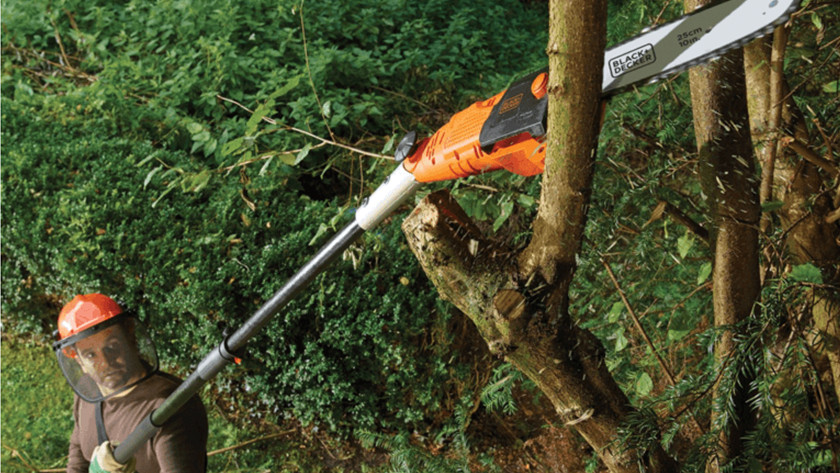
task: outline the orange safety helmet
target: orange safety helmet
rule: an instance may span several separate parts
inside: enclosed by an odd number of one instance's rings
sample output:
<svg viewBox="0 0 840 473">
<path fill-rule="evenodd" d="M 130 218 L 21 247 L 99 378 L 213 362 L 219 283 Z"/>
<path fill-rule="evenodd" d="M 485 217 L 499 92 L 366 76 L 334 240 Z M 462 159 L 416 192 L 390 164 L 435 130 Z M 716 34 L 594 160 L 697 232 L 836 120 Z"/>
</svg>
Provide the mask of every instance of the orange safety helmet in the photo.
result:
<svg viewBox="0 0 840 473">
<path fill-rule="evenodd" d="M 89 402 L 97 402 L 130 389 L 156 372 L 159 366 L 155 346 L 144 325 L 129 311 L 124 311 L 121 306 L 110 297 L 96 293 L 76 296 L 61 309 L 58 319 L 57 341 L 53 345 L 61 369 L 68 383 L 81 398 Z"/>
<path fill-rule="evenodd" d="M 84 295 L 77 295 L 61 309 L 58 320 L 58 328 L 61 340 L 76 334 L 107 320 L 123 312 L 122 308 L 110 297 L 96 293 Z"/>
</svg>

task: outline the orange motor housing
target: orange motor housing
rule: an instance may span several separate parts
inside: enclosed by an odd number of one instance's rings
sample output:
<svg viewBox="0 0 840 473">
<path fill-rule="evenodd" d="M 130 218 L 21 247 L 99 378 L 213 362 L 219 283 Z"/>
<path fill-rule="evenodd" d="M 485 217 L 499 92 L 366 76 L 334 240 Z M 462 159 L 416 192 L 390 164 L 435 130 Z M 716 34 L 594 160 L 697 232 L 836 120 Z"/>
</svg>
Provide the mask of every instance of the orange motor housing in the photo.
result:
<svg viewBox="0 0 840 473">
<path fill-rule="evenodd" d="M 545 156 L 545 121 L 547 106 L 546 90 L 547 72 L 541 71 L 529 75 L 511 85 L 508 89 L 486 100 L 478 102 L 452 116 L 450 121 L 429 138 L 422 141 L 402 165 L 420 182 L 429 182 L 453 179 L 503 169 L 525 176 L 537 175 L 543 171 Z"/>
</svg>

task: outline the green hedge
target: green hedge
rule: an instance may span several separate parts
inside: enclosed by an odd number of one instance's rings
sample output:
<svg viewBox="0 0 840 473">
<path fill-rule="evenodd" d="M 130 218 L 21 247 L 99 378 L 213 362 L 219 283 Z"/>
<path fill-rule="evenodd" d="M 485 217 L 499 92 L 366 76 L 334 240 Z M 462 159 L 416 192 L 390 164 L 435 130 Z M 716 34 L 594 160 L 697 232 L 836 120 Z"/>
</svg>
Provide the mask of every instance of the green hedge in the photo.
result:
<svg viewBox="0 0 840 473">
<path fill-rule="evenodd" d="M 318 202 L 302 196 L 284 186 L 283 168 L 255 174 L 244 184 L 240 175 L 216 179 L 199 192 L 172 192 L 152 208 L 166 182 L 144 181 L 149 169 L 138 165 L 148 156 L 188 170 L 194 164 L 186 152 L 157 150 L 150 143 L 121 138 L 110 120 L 81 115 L 54 121 L 39 119 L 39 109 L 3 99 L 4 148 L 2 210 L 3 298 L 4 330 L 50 332 L 53 327 L 58 305 L 75 293 L 99 291 L 113 295 L 137 310 L 150 323 L 162 357 L 169 365 L 191 366 L 221 340 L 221 329 L 239 325 L 318 249 L 327 234 L 310 244 L 320 227 L 339 214 L 339 225 L 350 218 L 335 201 Z M 390 225 L 367 237 L 355 248 L 359 261 L 340 261 L 271 322 L 246 356 L 246 378 L 232 372 L 235 381 L 222 381 L 221 386 L 235 388 L 246 385 L 270 408 L 289 410 L 305 421 L 320 421 L 336 427 L 371 427 L 378 418 L 385 424 L 417 423 L 432 409 L 457 367 L 445 367 L 434 347 L 423 347 L 421 334 L 446 319 L 411 255 L 403 245 L 398 225 Z M 42 116 L 55 107 L 74 109 L 71 97 L 40 102 Z"/>
<path fill-rule="evenodd" d="M 166 364 L 187 369 L 220 341 L 224 327 L 236 328 L 307 260 L 337 227 L 352 218 L 352 195 L 368 192 L 393 166 L 379 161 L 362 163 L 367 190 L 343 176 L 359 176 L 359 157 L 329 148 L 312 149 L 293 160 L 276 159 L 229 171 L 225 169 L 247 158 L 318 144 L 281 126 L 290 124 L 328 137 L 327 123 L 340 141 L 379 152 L 407 129 L 432 130 L 463 105 L 496 92 L 518 74 L 543 65 L 546 12 L 542 5 L 509 1 L 414 2 L 378 0 L 309 2 L 248 0 L 130 2 L 61 0 L 3 4 L 2 129 L 2 271 L 4 330 L 49 334 L 59 306 L 77 292 L 99 291 L 112 294 L 139 311 L 150 324 Z M 397 224 L 370 233 L 351 250 L 356 260 L 340 261 L 271 322 L 247 354 L 244 369 L 228 371 L 216 384 L 223 390 L 250 391 L 262 410 L 322 423 L 336 429 L 418 426 L 450 395 L 443 391 L 464 377 L 445 339 L 431 342 L 428 334 L 448 318 L 404 243 Z M 252 119 L 248 112 L 216 96 L 227 97 L 278 121 L 275 127 Z M 62 49 L 73 70 L 60 68 Z"/>
</svg>

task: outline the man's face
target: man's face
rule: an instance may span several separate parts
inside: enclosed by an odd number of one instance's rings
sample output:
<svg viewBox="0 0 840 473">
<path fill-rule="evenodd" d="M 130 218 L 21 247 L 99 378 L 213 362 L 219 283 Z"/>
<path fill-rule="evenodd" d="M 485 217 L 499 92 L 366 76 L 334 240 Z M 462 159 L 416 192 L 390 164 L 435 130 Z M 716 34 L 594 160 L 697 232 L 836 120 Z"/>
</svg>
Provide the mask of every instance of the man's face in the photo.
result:
<svg viewBox="0 0 840 473">
<path fill-rule="evenodd" d="M 77 359 L 84 372 L 93 378 L 105 396 L 145 376 L 145 370 L 138 355 L 134 338 L 128 335 L 125 328 L 120 325 L 116 325 L 78 341 L 75 345 Z"/>
</svg>

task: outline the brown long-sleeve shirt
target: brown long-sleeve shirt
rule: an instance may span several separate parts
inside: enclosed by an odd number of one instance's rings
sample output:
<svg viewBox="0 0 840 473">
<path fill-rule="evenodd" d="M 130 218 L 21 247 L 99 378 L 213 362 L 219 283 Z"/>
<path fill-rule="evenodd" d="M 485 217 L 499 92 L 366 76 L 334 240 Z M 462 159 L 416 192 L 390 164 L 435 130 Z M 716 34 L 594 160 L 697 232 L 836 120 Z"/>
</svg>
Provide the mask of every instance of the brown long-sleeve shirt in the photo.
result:
<svg viewBox="0 0 840 473">
<path fill-rule="evenodd" d="M 200 399 L 196 396 L 188 401 L 176 415 L 169 419 L 161 429 L 135 453 L 137 473 L 204 473 L 206 469 L 206 446 L 208 434 L 208 426 L 206 412 Z M 108 399 L 103 402 L 103 418 L 109 441 L 118 443 L 127 437 L 139 423 L 143 420 L 173 392 L 180 383 L 179 379 L 159 372 L 141 383 L 123 397 Z M 75 427 L 71 437 L 67 469 L 68 473 L 87 473 L 93 450 L 98 444 L 95 417 L 96 404 L 89 403 L 76 396 L 74 404 Z"/>
</svg>

